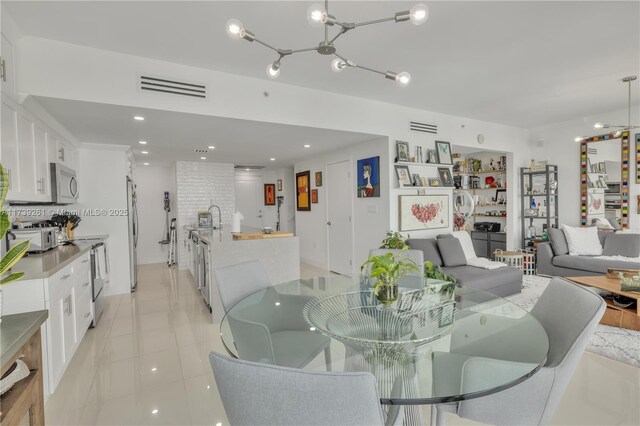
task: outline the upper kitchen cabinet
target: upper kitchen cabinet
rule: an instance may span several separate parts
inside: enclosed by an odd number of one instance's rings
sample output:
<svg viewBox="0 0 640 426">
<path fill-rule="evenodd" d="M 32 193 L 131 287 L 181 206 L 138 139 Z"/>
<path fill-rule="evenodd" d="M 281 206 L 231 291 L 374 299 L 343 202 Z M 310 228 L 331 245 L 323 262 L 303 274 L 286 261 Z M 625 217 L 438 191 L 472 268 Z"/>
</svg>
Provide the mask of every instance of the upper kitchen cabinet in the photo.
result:
<svg viewBox="0 0 640 426">
<path fill-rule="evenodd" d="M 58 163 L 75 170 L 76 167 L 75 160 L 77 156 L 76 149 L 72 144 L 53 132 L 50 131 L 48 141 L 49 157 L 49 161 Z"/>
<path fill-rule="evenodd" d="M 0 55 L 0 82 L 1 92 L 16 101 L 16 92 L 14 72 L 14 55 L 12 43 L 6 38 L 4 34 L 1 34 Z"/>
<path fill-rule="evenodd" d="M 0 118 L 1 123 L 0 134 L 0 161 L 5 169 L 9 179 L 9 184 L 7 200 L 20 200 L 21 197 L 19 159 L 18 136 L 18 107 L 16 103 L 3 94 L 2 95 Z"/>
</svg>

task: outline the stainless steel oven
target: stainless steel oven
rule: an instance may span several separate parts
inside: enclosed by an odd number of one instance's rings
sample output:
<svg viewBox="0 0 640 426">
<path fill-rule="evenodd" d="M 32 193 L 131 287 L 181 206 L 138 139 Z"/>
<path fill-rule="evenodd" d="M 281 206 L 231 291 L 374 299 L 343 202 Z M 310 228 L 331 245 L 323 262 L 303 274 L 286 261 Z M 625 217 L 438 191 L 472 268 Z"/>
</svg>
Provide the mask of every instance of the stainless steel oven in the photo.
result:
<svg viewBox="0 0 640 426">
<path fill-rule="evenodd" d="M 55 204 L 72 204 L 76 203 L 79 194 L 76 173 L 74 170 L 57 163 L 50 163 L 51 181 L 51 186 L 52 202 Z"/>
</svg>

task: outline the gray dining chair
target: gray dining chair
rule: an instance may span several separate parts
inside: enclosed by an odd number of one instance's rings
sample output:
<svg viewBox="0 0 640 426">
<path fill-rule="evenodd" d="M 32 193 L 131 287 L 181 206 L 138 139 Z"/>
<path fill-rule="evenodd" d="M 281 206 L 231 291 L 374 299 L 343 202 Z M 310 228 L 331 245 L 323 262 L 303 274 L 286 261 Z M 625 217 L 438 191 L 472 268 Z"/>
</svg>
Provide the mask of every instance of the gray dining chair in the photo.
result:
<svg viewBox="0 0 640 426">
<path fill-rule="evenodd" d="M 238 354 L 242 359 L 279 365 L 294 368 L 303 368 L 323 351 L 327 370 L 331 370 L 330 338 L 318 332 L 311 331 L 302 314 L 303 307 L 310 301 L 310 296 L 279 294 L 272 288 L 265 270 L 259 261 L 255 260 L 220 268 L 213 271 L 217 283 L 222 304 L 225 310 Z M 256 298 L 240 308 L 232 309 L 239 301 L 248 297 Z M 257 291 L 271 289 L 258 295 Z M 260 311 L 269 308 L 269 312 Z"/>
<path fill-rule="evenodd" d="M 606 306 L 602 298 L 584 287 L 556 277 L 552 279 L 540 298 L 531 310 L 531 314 L 544 327 L 549 339 L 549 349 L 547 359 L 543 367 L 531 377 L 516 386 L 494 394 L 453 404 L 440 404 L 431 412 L 437 416 L 435 424 L 444 424 L 444 412 L 452 412 L 461 417 L 485 423 L 500 425 L 540 425 L 549 423 L 598 323 L 603 316 Z M 433 368 L 440 378 L 456 379 L 461 392 L 478 387 L 473 380 L 485 380 L 490 377 L 507 373 L 509 369 L 519 368 L 518 364 L 490 358 L 469 358 L 451 362 L 450 357 L 461 357 L 461 354 L 434 353 Z M 452 366 L 458 364 L 457 372 L 451 371 L 448 375 L 445 370 L 447 365 Z"/>
<path fill-rule="evenodd" d="M 274 426 L 285 425 L 398 425 L 402 424 L 402 411 L 394 405 L 385 418 L 381 405 L 374 376 L 368 372 L 350 373 L 313 372 L 234 359 L 212 352 L 209 356 L 218 389 L 228 418 L 231 425 L 270 425 Z"/>
<path fill-rule="evenodd" d="M 405 277 L 401 278 L 399 285 L 403 287 L 413 288 L 417 288 L 419 289 L 424 287 L 424 269 L 422 265 L 424 264 L 424 254 L 422 250 L 415 250 L 409 249 L 405 250 L 395 249 L 371 249 L 369 253 L 369 257 L 384 255 L 390 253 L 396 255 L 400 254 L 403 260 L 410 260 L 414 262 L 419 266 L 417 271 L 408 273 Z M 369 273 L 369 268 L 365 268 L 364 274 L 368 277 Z"/>
</svg>

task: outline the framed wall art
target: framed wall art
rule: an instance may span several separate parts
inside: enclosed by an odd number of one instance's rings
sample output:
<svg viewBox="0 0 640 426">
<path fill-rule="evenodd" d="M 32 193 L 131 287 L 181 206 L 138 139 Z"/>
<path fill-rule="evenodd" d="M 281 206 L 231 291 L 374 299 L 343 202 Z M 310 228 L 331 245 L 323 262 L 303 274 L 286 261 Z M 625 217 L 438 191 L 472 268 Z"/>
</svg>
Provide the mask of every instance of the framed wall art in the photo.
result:
<svg viewBox="0 0 640 426">
<path fill-rule="evenodd" d="M 279 179 L 277 181 L 277 189 L 279 192 L 282 191 L 282 181 L 283 180 Z"/>
<path fill-rule="evenodd" d="M 315 204 L 319 203 L 318 202 L 318 190 L 316 189 L 312 189 L 311 192 L 311 202 Z"/>
<path fill-rule="evenodd" d="M 451 145 L 449 142 L 441 141 L 435 141 L 438 160 L 438 164 L 453 165 L 452 155 L 451 150 Z"/>
<path fill-rule="evenodd" d="M 636 183 L 640 185 L 640 133 L 639 133 L 635 135 L 636 143 Z"/>
<path fill-rule="evenodd" d="M 318 187 L 322 187 L 322 172 L 320 171 L 315 173 L 315 186 Z"/>
<path fill-rule="evenodd" d="M 453 178 L 450 169 L 445 167 L 446 168 L 438 168 L 438 172 L 441 180 L 444 187 L 449 187 L 453 186 Z"/>
<path fill-rule="evenodd" d="M 380 197 L 380 186 L 379 163 L 380 156 L 357 160 L 357 190 L 358 198 Z"/>
<path fill-rule="evenodd" d="M 450 199 L 449 195 L 399 195 L 399 229 L 401 232 L 410 231 L 448 228 L 450 221 Z"/>
<path fill-rule="evenodd" d="M 304 171 L 296 174 L 296 207 L 297 211 L 311 211 L 310 188 L 310 171 Z"/>
<path fill-rule="evenodd" d="M 264 202 L 265 206 L 274 206 L 276 198 L 275 193 L 276 184 L 264 184 Z"/>
<path fill-rule="evenodd" d="M 400 187 L 405 187 L 412 186 L 411 176 L 409 170 L 410 169 L 406 166 L 400 166 L 396 165 L 395 168 L 399 183 Z"/>
<path fill-rule="evenodd" d="M 410 160 L 409 150 L 409 146 L 408 142 L 403 141 L 399 141 L 397 140 L 396 142 L 397 162 L 409 162 Z"/>
</svg>

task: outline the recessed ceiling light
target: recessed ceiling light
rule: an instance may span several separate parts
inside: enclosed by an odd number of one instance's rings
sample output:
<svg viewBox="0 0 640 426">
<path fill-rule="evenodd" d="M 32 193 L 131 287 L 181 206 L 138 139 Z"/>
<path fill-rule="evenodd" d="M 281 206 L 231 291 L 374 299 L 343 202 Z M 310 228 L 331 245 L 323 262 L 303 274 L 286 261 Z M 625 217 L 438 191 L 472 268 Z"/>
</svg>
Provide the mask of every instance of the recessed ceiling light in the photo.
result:
<svg viewBox="0 0 640 426">
<path fill-rule="evenodd" d="M 206 160 L 207 158 L 208 157 L 203 157 L 205 156 L 199 158 L 202 160 Z"/>
<path fill-rule="evenodd" d="M 305 148 L 310 148 L 310 145 L 309 144 L 305 144 L 304 147 Z"/>
<path fill-rule="evenodd" d="M 151 413 L 153 414 L 157 414 L 159 410 L 157 409 L 153 409 Z"/>
<path fill-rule="evenodd" d="M 139 144 L 144 145 L 148 144 L 147 143 L 147 141 L 139 141 Z"/>
<path fill-rule="evenodd" d="M 158 368 L 154 367 L 150 370 L 153 372 L 157 371 L 157 369 Z"/>
<path fill-rule="evenodd" d="M 134 116 L 134 120 L 140 121 L 144 121 L 146 119 L 142 116 Z"/>
<path fill-rule="evenodd" d="M 274 161 L 277 159 L 275 158 L 270 158 L 270 161 Z"/>
<path fill-rule="evenodd" d="M 150 152 L 146 151 L 141 151 L 142 154 L 147 154 Z"/>
<path fill-rule="evenodd" d="M 215 146 L 208 146 L 208 149 L 215 149 Z"/>
<path fill-rule="evenodd" d="M 249 168 L 244 169 L 247 171 L 248 171 L 252 170 Z"/>
<path fill-rule="evenodd" d="M 142 164 L 146 165 L 144 166 L 147 166 L 151 163 L 146 162 Z"/>
</svg>

